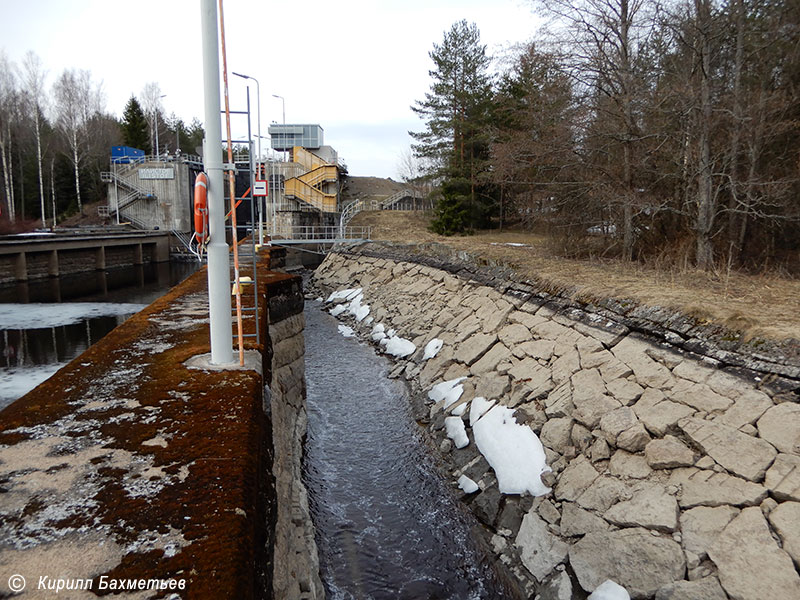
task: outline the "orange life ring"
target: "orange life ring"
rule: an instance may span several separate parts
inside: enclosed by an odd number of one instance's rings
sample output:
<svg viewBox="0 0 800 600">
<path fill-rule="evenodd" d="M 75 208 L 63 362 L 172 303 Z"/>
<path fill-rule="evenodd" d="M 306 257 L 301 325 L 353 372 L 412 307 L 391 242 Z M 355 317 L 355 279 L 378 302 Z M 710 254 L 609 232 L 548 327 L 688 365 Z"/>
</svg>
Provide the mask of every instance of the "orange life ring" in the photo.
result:
<svg viewBox="0 0 800 600">
<path fill-rule="evenodd" d="M 195 235 L 200 243 L 204 243 L 208 235 L 208 216 L 207 197 L 208 179 L 205 173 L 201 172 L 196 176 L 194 191 L 194 219 Z"/>
</svg>

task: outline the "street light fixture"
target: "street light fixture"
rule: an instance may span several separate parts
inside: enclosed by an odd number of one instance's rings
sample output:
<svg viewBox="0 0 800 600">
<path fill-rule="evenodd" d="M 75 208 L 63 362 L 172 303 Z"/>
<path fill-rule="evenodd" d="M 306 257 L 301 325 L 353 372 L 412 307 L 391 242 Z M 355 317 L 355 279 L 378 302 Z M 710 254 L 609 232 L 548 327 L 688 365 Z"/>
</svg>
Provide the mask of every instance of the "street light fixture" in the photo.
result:
<svg viewBox="0 0 800 600">
<path fill-rule="evenodd" d="M 156 158 L 160 157 L 160 150 L 158 136 L 158 105 L 160 102 L 155 105 L 153 109 L 154 115 L 154 121 L 156 149 Z M 167 96 L 166 94 L 159 96 L 159 102 L 163 98 Z"/>
<path fill-rule="evenodd" d="M 260 113 L 260 86 L 258 80 L 254 77 L 242 74 L 233 71 L 232 74 L 241 78 L 253 80 L 256 84 L 257 88 L 257 109 L 258 153 L 257 168 L 260 174 L 260 162 L 262 158 L 261 147 Z M 264 244 L 263 235 L 263 211 L 262 206 L 263 200 L 260 199 L 258 204 L 259 208 L 259 243 Z"/>
<path fill-rule="evenodd" d="M 285 99 L 279 95 L 273 94 L 272 96 L 275 98 L 281 99 L 282 103 L 282 122 L 284 126 L 283 137 L 284 148 L 285 146 L 285 138 L 286 134 L 285 127 L 286 122 L 285 117 Z M 286 151 L 284 149 L 284 160 L 287 161 Z"/>
</svg>

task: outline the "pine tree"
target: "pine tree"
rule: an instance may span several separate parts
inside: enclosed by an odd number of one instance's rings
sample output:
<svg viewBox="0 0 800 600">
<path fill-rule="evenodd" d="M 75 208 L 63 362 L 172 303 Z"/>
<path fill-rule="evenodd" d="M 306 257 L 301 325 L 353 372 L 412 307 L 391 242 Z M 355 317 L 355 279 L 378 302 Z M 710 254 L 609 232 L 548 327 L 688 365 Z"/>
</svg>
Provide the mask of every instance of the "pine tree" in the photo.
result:
<svg viewBox="0 0 800 600">
<path fill-rule="evenodd" d="M 415 103 L 412 110 L 425 120 L 426 131 L 409 133 L 418 143 L 412 146 L 417 157 L 433 165 L 435 170 L 432 174 L 448 180 L 466 180 L 469 185 L 465 195 L 460 184 L 452 186 L 462 191 L 449 194 L 445 202 L 449 216 L 436 213 L 441 222 L 432 226 L 442 233 L 450 234 L 485 225 L 493 207 L 493 200 L 487 178 L 490 139 L 488 135 L 489 113 L 492 98 L 491 79 L 488 72 L 490 59 L 486 54 L 486 47 L 480 43 L 478 27 L 463 20 L 454 24 L 445 35 L 441 45 L 435 44 L 429 55 L 436 66 L 430 73 L 433 81 L 425 99 Z"/>
<path fill-rule="evenodd" d="M 149 146 L 149 127 L 143 111 L 137 99 L 132 95 L 125 107 L 121 127 L 123 134 L 124 143 L 128 146 L 135 148 L 146 150 Z"/>
</svg>

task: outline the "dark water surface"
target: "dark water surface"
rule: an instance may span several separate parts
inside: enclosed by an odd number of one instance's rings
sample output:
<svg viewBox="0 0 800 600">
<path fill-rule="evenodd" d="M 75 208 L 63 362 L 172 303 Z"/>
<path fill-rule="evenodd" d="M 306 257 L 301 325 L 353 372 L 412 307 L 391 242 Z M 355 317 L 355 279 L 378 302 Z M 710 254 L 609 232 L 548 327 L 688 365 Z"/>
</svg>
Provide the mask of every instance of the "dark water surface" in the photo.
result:
<svg viewBox="0 0 800 600">
<path fill-rule="evenodd" d="M 198 263 L 163 263 L 92 272 L 0 286 L 0 410 L 46 379 L 137 311 L 155 300 L 198 268 Z"/>
<path fill-rule="evenodd" d="M 329 599 L 402 599 L 413 600 L 446 599 L 458 600 L 507 598 L 471 535 L 474 517 L 463 511 L 435 470 L 412 416 L 404 385 L 386 377 L 389 362 L 355 339 L 342 337 L 337 330 L 338 321 L 320 309 L 318 303 L 306 303 L 306 371 L 309 419 L 306 449 L 306 477 L 322 566 L 323 579 Z"/>
</svg>

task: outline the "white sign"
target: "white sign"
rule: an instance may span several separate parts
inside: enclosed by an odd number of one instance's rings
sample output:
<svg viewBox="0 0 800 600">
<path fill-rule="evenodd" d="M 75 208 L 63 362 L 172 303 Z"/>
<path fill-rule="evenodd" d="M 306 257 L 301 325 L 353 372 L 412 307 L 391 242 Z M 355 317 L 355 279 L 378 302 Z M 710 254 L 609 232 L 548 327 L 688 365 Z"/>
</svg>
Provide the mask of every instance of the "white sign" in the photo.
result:
<svg viewBox="0 0 800 600">
<path fill-rule="evenodd" d="M 266 180 L 255 180 L 253 187 L 253 196 L 268 196 L 267 182 Z"/>
<path fill-rule="evenodd" d="M 141 180 L 168 179 L 174 179 L 174 168 L 143 168 L 139 170 L 139 177 Z"/>
</svg>

